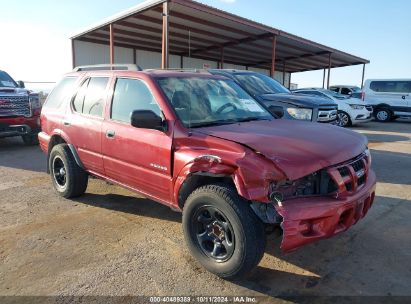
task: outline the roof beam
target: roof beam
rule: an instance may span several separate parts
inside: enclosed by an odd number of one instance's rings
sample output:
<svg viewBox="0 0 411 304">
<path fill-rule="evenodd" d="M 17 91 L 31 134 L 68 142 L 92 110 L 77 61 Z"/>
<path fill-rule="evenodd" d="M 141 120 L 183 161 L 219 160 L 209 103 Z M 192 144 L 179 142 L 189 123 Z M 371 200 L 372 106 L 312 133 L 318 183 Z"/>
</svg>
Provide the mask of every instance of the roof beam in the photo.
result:
<svg viewBox="0 0 411 304">
<path fill-rule="evenodd" d="M 218 39 L 227 41 L 232 39 L 232 37 L 224 35 L 219 34 L 201 29 L 188 26 L 174 22 L 170 21 L 170 28 L 174 28 L 186 31 L 190 31 L 193 33 L 195 33 Z M 134 19 L 139 20 L 139 19 L 144 21 L 156 24 L 160 24 L 161 20 L 156 18 L 145 15 L 138 15 L 138 16 L 131 18 Z"/>
<path fill-rule="evenodd" d="M 245 38 L 231 40 L 224 43 L 214 44 L 203 48 L 199 48 L 190 52 L 193 54 L 206 52 L 210 51 L 227 47 L 230 47 L 245 43 L 247 43 L 258 40 L 273 36 L 271 35 L 273 34 L 265 33 L 264 34 L 258 35 L 249 36 Z M 183 54 L 181 55 L 187 55 L 185 54 L 187 53 Z"/>
<path fill-rule="evenodd" d="M 145 45 L 151 48 L 157 48 L 157 52 L 161 52 L 161 40 L 156 43 L 154 42 L 149 42 L 147 41 L 128 38 L 116 36 L 115 39 L 116 45 L 118 41 L 131 44 L 131 45 L 135 44 L 136 45 Z M 87 36 L 94 38 L 97 38 L 108 39 L 107 35 L 98 33 L 91 33 Z M 175 44 L 170 41 L 170 45 L 173 45 L 173 49 L 180 52 L 184 51 L 185 49 L 178 46 L 174 46 L 174 45 Z"/>
<path fill-rule="evenodd" d="M 117 36 L 115 37 L 121 37 L 117 35 L 123 35 L 128 37 L 124 37 L 122 38 L 127 38 L 132 39 L 137 36 L 139 38 L 150 40 L 157 42 L 161 40 L 161 36 L 159 37 L 149 35 L 145 34 L 135 33 L 130 31 L 119 29 L 116 26 L 116 32 Z M 180 45 L 185 47 L 188 48 L 188 42 L 185 42 L 173 39 L 170 39 L 170 43 L 171 42 L 176 45 Z M 191 44 L 191 46 L 198 47 L 202 47 L 202 45 L 195 44 Z M 106 34 L 105 30 L 104 33 Z"/>
<path fill-rule="evenodd" d="M 161 38 L 161 29 L 140 24 L 138 24 L 126 21 L 122 21 L 115 24 L 126 28 L 127 28 L 146 31 L 152 33 L 158 34 L 157 40 Z M 170 37 L 178 38 L 181 39 L 188 40 L 188 35 L 180 33 L 170 30 L 169 35 L 170 33 Z M 210 43 L 210 40 L 208 39 L 193 36 L 192 35 L 191 40 L 199 42 L 199 43 L 208 44 Z M 138 35 L 140 35 L 140 33 L 127 30 L 123 30 L 125 35 L 133 36 Z M 202 47 L 204 46 L 200 46 L 198 47 Z"/>
<path fill-rule="evenodd" d="M 223 30 L 227 32 L 238 34 L 238 35 L 249 36 L 250 34 L 249 32 L 245 31 L 235 28 L 227 26 L 223 24 L 212 22 L 208 20 L 197 18 L 191 15 L 189 15 L 175 11 L 172 11 L 169 17 L 181 19 L 185 21 L 189 21 L 206 26 L 218 28 L 218 29 Z M 157 12 L 161 12 L 162 11 L 158 8 L 154 8 L 153 10 Z"/>
<path fill-rule="evenodd" d="M 170 0 L 171 2 L 179 4 L 189 8 L 201 11 L 208 14 L 216 16 L 236 22 L 247 26 L 274 34 L 279 35 L 280 31 L 276 29 L 250 20 L 224 11 L 219 10 L 209 6 L 199 3 L 195 1 L 187 0 Z"/>
</svg>

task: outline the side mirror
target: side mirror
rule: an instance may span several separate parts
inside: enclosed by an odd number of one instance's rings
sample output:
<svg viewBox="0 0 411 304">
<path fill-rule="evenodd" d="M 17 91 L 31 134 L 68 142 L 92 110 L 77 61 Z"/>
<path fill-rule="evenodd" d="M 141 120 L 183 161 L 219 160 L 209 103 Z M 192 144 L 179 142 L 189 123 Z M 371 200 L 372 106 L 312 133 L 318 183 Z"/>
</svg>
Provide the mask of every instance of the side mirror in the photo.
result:
<svg viewBox="0 0 411 304">
<path fill-rule="evenodd" d="M 147 129 L 152 129 L 161 131 L 165 131 L 166 127 L 165 123 L 162 118 L 150 110 L 137 110 L 132 112 L 131 117 L 131 124 L 133 127 Z"/>
<path fill-rule="evenodd" d="M 21 81 L 17 81 L 18 87 L 21 88 L 25 88 L 25 86 L 24 82 L 20 80 Z"/>
<path fill-rule="evenodd" d="M 275 106 L 271 105 L 273 106 L 269 106 L 268 110 L 277 118 L 282 118 L 284 115 L 284 111 L 283 107 L 279 106 Z"/>
</svg>

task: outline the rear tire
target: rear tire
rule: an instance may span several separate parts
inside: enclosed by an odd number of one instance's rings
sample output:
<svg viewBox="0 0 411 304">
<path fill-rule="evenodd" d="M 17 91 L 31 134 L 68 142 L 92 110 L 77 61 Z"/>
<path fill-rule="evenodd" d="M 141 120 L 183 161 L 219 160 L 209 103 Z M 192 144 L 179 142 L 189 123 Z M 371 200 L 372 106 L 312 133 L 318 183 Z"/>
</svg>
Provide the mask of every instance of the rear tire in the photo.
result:
<svg viewBox="0 0 411 304">
<path fill-rule="evenodd" d="M 391 121 L 392 117 L 393 116 L 391 111 L 386 108 L 377 108 L 374 113 L 375 119 L 379 122 L 387 122 Z"/>
<path fill-rule="evenodd" d="M 227 279 L 241 278 L 258 265 L 264 254 L 266 241 L 264 226 L 252 210 L 247 201 L 240 197 L 233 188 L 224 185 L 206 185 L 195 190 L 188 198 L 183 210 L 183 227 L 186 243 L 191 253 L 204 268 L 220 277 Z"/>
<path fill-rule="evenodd" d="M 65 198 L 71 198 L 81 196 L 86 190 L 88 183 L 88 174 L 81 168 L 77 164 L 70 149 L 67 144 L 60 144 L 55 146 L 54 146 L 49 156 L 49 162 L 50 174 L 54 188 L 59 195 Z"/>
<path fill-rule="evenodd" d="M 29 133 L 31 134 L 23 135 L 22 134 L 22 139 L 25 145 L 30 146 L 38 145 L 39 144 L 38 135 L 37 133 Z"/>
</svg>

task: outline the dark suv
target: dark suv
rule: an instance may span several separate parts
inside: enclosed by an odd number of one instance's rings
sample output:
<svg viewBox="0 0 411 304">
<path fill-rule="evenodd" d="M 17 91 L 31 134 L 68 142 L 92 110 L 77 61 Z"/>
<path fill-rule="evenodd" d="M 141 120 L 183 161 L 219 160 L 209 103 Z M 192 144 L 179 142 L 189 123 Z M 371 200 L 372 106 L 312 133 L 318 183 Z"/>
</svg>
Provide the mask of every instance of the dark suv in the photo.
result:
<svg viewBox="0 0 411 304">
<path fill-rule="evenodd" d="M 41 107 L 40 100 L 38 95 L 24 88 L 24 83 L 20 82 L 18 83 L 10 76 L 5 72 L 0 70 L 0 138 L 8 137 L 21 136 L 25 144 L 29 145 L 38 144 L 37 135 L 40 129 L 40 115 Z"/>
<path fill-rule="evenodd" d="M 247 274 L 263 257 L 266 242 L 265 233 L 276 227 L 283 229 L 282 251 L 288 252 L 315 241 L 329 237 L 346 230 L 366 215 L 374 200 L 376 179 L 371 167 L 371 160 L 365 136 L 337 127 L 305 122 L 276 119 L 261 105 L 232 80 L 224 77 L 198 72 L 152 70 L 145 71 L 123 70 L 124 66 L 99 67 L 94 72 L 92 67 L 82 67 L 66 75 L 49 96 L 43 108 L 41 119 L 42 131 L 39 135 L 41 149 L 47 154 L 51 181 L 57 193 L 66 198 L 80 196 L 86 191 L 89 175 L 123 186 L 183 213 L 182 224 L 187 246 L 194 257 L 208 270 L 224 278 L 232 278 Z"/>
<path fill-rule="evenodd" d="M 289 119 L 305 120 L 314 122 L 329 123 L 335 124 L 337 120 L 338 105 L 325 99 L 311 96 L 304 96 L 292 94 L 288 89 L 283 86 L 278 82 L 270 77 L 259 73 L 248 71 L 221 69 L 212 69 L 208 71 L 215 75 L 220 75 L 231 78 L 235 81 L 254 98 L 261 102 L 275 115 L 280 118 Z"/>
</svg>

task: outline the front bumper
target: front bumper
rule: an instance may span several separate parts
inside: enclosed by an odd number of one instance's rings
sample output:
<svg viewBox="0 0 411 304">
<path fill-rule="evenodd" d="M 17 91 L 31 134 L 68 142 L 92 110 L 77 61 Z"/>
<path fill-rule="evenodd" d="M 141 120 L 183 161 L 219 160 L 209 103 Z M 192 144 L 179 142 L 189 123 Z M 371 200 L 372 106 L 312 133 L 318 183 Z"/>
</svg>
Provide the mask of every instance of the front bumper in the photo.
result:
<svg viewBox="0 0 411 304">
<path fill-rule="evenodd" d="M 321 239 L 329 238 L 341 232 L 345 231 L 365 216 L 372 205 L 375 197 L 376 181 L 375 173 L 370 170 L 367 181 L 356 193 L 342 197 L 337 198 L 325 197 L 299 198 L 283 202 L 281 206 L 275 206 L 278 213 L 282 216 L 283 220 L 281 225 L 283 230 L 283 240 L 281 246 L 282 252 L 291 252 L 303 246 Z"/>
<path fill-rule="evenodd" d="M 373 111 L 370 111 L 366 109 L 365 110 L 355 111 L 352 112 L 352 116 L 351 119 L 353 124 L 363 123 L 364 122 L 368 122 L 372 120 L 373 118 Z"/>
<path fill-rule="evenodd" d="M 0 138 L 19 136 L 25 135 L 40 131 L 40 127 L 39 116 L 35 116 L 28 118 L 21 117 L 13 118 L 0 118 Z"/>
</svg>

